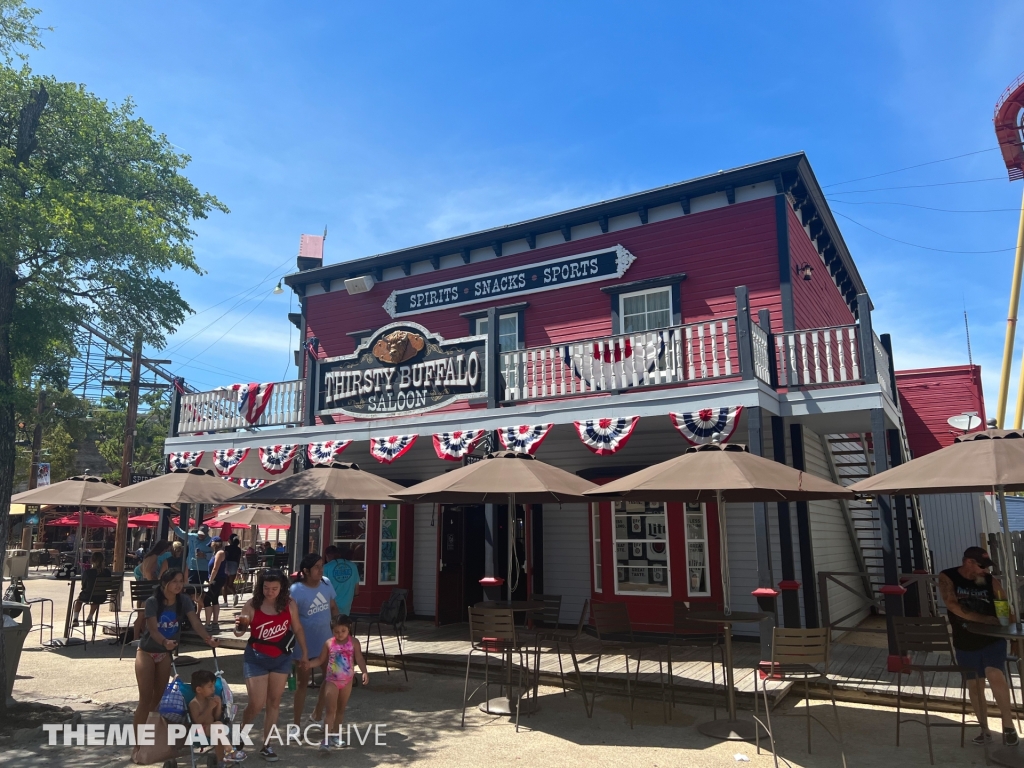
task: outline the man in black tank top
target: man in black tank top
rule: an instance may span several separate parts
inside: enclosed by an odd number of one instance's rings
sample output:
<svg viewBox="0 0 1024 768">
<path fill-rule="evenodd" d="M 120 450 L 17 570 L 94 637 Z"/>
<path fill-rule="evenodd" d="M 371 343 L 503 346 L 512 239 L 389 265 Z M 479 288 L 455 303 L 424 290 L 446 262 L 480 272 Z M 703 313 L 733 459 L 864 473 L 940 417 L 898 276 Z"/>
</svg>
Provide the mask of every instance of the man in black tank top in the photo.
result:
<svg viewBox="0 0 1024 768">
<path fill-rule="evenodd" d="M 987 728 L 987 711 L 985 695 L 985 680 L 987 677 L 1001 714 L 1004 744 L 1017 745 L 1018 738 L 1013 722 L 1009 691 L 1005 673 L 1007 652 L 1006 641 L 971 632 L 966 626 L 968 622 L 999 624 L 995 609 L 996 591 L 1003 595 L 1001 583 L 987 571 L 994 564 L 982 547 L 970 547 L 964 552 L 961 567 L 942 570 L 939 579 L 939 590 L 946 607 L 952 630 L 952 639 L 958 665 L 972 670 L 966 673 L 968 692 L 983 732 L 973 741 L 981 746 L 992 738 Z"/>
</svg>

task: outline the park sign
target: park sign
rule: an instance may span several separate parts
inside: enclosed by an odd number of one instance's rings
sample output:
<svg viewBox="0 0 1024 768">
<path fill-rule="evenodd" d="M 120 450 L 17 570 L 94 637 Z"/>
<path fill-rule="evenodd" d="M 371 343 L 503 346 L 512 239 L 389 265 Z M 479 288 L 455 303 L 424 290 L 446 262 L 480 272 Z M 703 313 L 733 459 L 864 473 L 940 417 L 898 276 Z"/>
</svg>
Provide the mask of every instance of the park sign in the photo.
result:
<svg viewBox="0 0 1024 768">
<path fill-rule="evenodd" d="M 341 413 L 358 418 L 373 418 L 417 414 L 436 409 L 454 401 L 487 397 L 487 335 L 446 340 L 413 322 L 399 322 L 384 326 L 359 345 L 353 354 L 320 360 L 318 364 L 317 415 Z"/>
<path fill-rule="evenodd" d="M 523 295 L 621 277 L 636 258 L 620 244 L 609 248 L 518 267 L 511 267 L 497 271 L 420 287 L 393 291 L 383 306 L 392 318 L 418 314 L 514 296 Z"/>
</svg>

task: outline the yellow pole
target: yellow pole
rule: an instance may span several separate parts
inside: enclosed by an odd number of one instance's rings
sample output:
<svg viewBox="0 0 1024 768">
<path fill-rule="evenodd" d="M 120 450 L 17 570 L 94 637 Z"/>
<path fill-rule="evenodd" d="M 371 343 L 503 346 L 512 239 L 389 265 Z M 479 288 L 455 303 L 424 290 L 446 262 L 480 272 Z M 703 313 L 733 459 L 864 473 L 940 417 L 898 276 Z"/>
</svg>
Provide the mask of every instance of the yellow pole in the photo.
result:
<svg viewBox="0 0 1024 768">
<path fill-rule="evenodd" d="M 1024 196 L 1022 196 L 1022 205 L 1016 252 L 1006 333 L 997 406 L 997 427 L 1002 428 L 1004 423 L 1008 392 L 1010 373 L 1012 364 L 1015 330 L 1019 301 L 1022 273 L 1024 269 Z M 1018 396 L 1018 415 L 1021 410 L 1020 396 Z"/>
<path fill-rule="evenodd" d="M 1015 269 L 1016 289 L 1019 294 L 1021 278 L 1021 266 L 1024 261 L 1024 198 L 1022 204 L 1016 248 Z M 1024 364 L 1022 364 L 1021 375 L 1018 390 L 1014 420 L 1014 429 L 1021 429 L 1024 416 Z M 1000 426 L 1002 423 L 1002 413 L 1000 413 Z"/>
</svg>

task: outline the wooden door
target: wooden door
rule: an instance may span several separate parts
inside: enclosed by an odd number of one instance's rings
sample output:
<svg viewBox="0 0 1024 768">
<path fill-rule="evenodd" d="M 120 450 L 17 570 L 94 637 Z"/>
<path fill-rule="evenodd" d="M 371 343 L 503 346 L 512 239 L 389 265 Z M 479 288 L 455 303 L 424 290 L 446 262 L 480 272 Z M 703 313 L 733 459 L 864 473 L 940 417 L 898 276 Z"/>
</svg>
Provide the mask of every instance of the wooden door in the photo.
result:
<svg viewBox="0 0 1024 768">
<path fill-rule="evenodd" d="M 464 541 L 465 533 L 462 507 L 442 506 L 439 554 L 439 568 L 437 582 L 437 624 L 447 624 L 467 621 L 464 606 Z"/>
</svg>

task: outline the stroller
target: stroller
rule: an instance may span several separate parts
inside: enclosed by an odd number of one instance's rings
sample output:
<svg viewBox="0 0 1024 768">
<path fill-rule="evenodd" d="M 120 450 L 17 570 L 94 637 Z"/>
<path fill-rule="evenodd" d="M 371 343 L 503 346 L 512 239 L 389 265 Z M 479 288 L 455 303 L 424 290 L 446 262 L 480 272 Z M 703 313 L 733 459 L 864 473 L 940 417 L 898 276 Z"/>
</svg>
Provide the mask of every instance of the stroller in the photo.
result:
<svg viewBox="0 0 1024 768">
<path fill-rule="evenodd" d="M 170 723 L 192 726 L 189 710 L 189 705 L 195 696 L 192 686 L 184 681 L 178 673 L 173 655 L 172 666 L 173 677 L 160 701 L 159 714 Z M 222 716 L 220 722 L 230 726 L 234 719 L 237 710 L 230 687 L 223 681 L 223 673 L 219 666 L 216 649 L 214 647 L 213 654 L 215 668 L 214 673 L 216 677 L 214 692 L 222 701 Z M 218 764 L 212 745 L 207 755 L 207 768 L 217 768 Z M 191 768 L 197 768 L 196 747 L 190 740 L 189 747 Z M 176 759 L 165 760 L 162 768 L 178 768 Z M 231 759 L 230 763 L 236 763 L 241 761 Z"/>
</svg>

